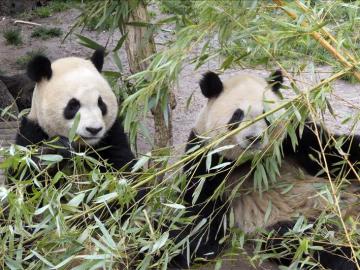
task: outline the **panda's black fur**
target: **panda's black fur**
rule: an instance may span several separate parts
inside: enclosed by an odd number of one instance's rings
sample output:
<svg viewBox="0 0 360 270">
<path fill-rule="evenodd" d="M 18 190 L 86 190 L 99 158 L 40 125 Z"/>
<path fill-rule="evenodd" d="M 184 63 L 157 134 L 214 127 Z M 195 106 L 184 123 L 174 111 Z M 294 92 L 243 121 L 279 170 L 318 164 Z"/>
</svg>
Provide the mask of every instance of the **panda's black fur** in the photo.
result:
<svg viewBox="0 0 360 270">
<path fill-rule="evenodd" d="M 189 216 L 193 215 L 197 217 L 191 225 L 187 226 L 178 236 L 174 232 L 175 243 L 191 232 L 203 219 L 207 220 L 205 233 L 191 235 L 189 249 L 185 246 L 185 251 L 174 258 L 173 264 L 185 268 L 189 266 L 194 258 L 203 258 L 210 259 L 216 257 L 226 245 L 218 243 L 228 233 L 223 228 L 224 215 L 229 214 L 230 204 L 225 195 L 214 196 L 215 191 L 220 187 L 231 171 L 231 175 L 241 175 L 245 172 L 251 172 L 252 164 L 250 159 L 238 166 L 237 161 L 223 156 L 218 153 L 212 154 L 211 164 L 207 164 L 206 153 L 185 164 L 184 169 L 188 176 L 184 199 L 187 206 Z M 343 160 L 336 147 L 332 144 L 327 144 L 330 133 L 319 125 L 310 122 L 306 123 L 303 131 L 296 130 L 298 144 L 294 150 L 290 136 L 286 135 L 282 142 L 283 156 L 283 165 L 290 161 L 296 165 L 290 168 L 303 170 L 310 178 L 319 179 L 325 175 L 316 175 L 323 169 L 317 162 L 310 158 L 310 155 L 317 157 L 319 151 L 323 148 L 329 168 Z M 323 250 L 316 251 L 313 256 L 325 269 L 340 270 L 356 270 L 356 265 L 353 260 L 350 247 L 337 247 L 327 244 L 322 244 Z M 223 84 L 216 73 L 207 72 L 200 81 L 200 87 L 203 94 L 211 102 L 217 99 L 224 90 Z M 289 216 L 288 219 L 280 220 L 263 229 L 274 230 L 275 234 L 274 240 L 268 240 L 267 247 L 277 248 L 278 253 L 282 251 L 281 237 L 294 227 L 295 222 Z M 360 147 L 360 135 L 349 135 L 340 148 L 347 154 L 348 159 L 353 165 L 356 171 L 359 171 Z M 204 147 L 210 134 L 198 134 L 194 128 L 190 134 L 186 148 L 186 152 L 197 146 Z M 283 81 L 281 71 L 275 71 L 267 82 L 272 91 L 277 94 Z M 230 118 L 228 124 L 229 131 L 236 128 L 243 117 L 243 113 L 236 110 Z M 194 193 L 200 181 L 200 176 L 206 177 L 195 205 L 192 204 Z M 279 258 L 278 263 L 289 266 L 293 259 L 292 255 Z M 354 179 L 357 175 L 346 165 L 348 172 L 347 179 Z M 212 170 L 207 169 L 226 162 L 229 164 L 224 168 Z M 313 129 L 319 130 L 321 135 L 321 148 Z M 358 202 L 355 201 L 355 213 L 358 214 L 359 209 Z M 192 257 L 191 261 L 186 260 L 188 251 Z M 207 116 L 202 112 L 200 121 Z M 341 135 L 332 135 L 337 139 Z M 316 220 L 316 216 L 307 218 Z M 354 190 L 358 192 L 358 184 Z M 248 221 L 240 221 L 243 225 Z M 221 115 L 223 111 L 216 111 Z M 278 201 L 279 198 L 272 198 Z M 282 196 L 278 192 L 276 195 Z"/>
</svg>

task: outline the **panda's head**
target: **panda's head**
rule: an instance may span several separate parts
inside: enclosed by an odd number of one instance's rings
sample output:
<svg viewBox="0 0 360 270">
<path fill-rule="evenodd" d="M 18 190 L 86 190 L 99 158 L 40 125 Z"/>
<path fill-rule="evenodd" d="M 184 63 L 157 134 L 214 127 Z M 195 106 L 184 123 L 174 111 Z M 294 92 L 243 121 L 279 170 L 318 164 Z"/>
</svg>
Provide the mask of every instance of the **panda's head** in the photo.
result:
<svg viewBox="0 0 360 270">
<path fill-rule="evenodd" d="M 74 57 L 62 58 L 51 63 L 49 59 L 44 56 L 37 56 L 31 60 L 28 65 L 27 72 L 29 77 L 36 82 L 32 100 L 32 105 L 28 118 L 37 122 L 42 129 L 50 136 L 68 136 L 70 130 L 73 125 L 76 114 L 80 113 L 80 120 L 76 132 L 85 144 L 96 145 L 106 133 L 113 125 L 117 116 L 118 106 L 116 97 L 108 83 L 100 73 L 102 69 L 104 58 L 104 50 L 97 50 L 89 60 Z"/>
<path fill-rule="evenodd" d="M 236 75 L 222 82 L 218 75 L 212 72 L 206 72 L 200 82 L 201 93 L 209 100 L 200 114 L 194 129 L 196 134 L 215 140 L 221 137 L 227 132 L 248 124 L 256 118 L 266 112 L 279 106 L 281 101 L 279 90 L 283 81 L 282 75 L 280 71 L 276 71 L 270 77 L 269 81 L 253 75 L 245 74 Z M 269 119 L 264 118 L 241 130 L 234 135 L 227 138 L 218 146 L 230 145 L 234 146 L 229 150 L 220 152 L 227 158 L 235 161 L 244 150 L 248 153 L 258 152 L 266 147 L 269 142 L 269 137 L 263 136 L 270 124 Z M 271 117 L 276 117 L 283 112 L 279 111 Z"/>
</svg>

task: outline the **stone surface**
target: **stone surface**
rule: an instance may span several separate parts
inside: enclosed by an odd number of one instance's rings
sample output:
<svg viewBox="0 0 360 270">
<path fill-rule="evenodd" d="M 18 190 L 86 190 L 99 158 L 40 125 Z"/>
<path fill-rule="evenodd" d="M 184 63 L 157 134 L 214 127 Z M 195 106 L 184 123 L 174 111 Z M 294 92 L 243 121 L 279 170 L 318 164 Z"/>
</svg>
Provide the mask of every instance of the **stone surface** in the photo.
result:
<svg viewBox="0 0 360 270">
<path fill-rule="evenodd" d="M 0 83 L 0 121 L 6 121 L 11 119 L 12 118 L 10 114 L 16 115 L 18 114 L 18 110 L 17 106 L 13 97 L 6 86 L 1 80 Z"/>
<path fill-rule="evenodd" d="M 34 82 L 25 74 L 18 74 L 20 75 L 8 76 L 0 76 L 0 81 L 2 81 L 6 86 L 9 91 L 14 98 L 18 107 L 19 111 L 22 111 L 23 109 L 30 108 L 31 106 L 31 100 L 33 91 L 35 86 L 35 82 Z"/>
</svg>

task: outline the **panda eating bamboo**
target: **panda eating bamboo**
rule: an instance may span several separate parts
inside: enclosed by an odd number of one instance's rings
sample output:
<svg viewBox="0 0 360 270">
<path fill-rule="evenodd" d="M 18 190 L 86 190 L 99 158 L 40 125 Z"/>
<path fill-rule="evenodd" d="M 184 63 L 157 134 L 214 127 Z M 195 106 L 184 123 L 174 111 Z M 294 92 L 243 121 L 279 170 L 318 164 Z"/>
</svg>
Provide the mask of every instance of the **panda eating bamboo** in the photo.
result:
<svg viewBox="0 0 360 270">
<path fill-rule="evenodd" d="M 40 55 L 31 60 L 28 66 L 27 71 L 29 78 L 36 82 L 31 105 L 30 113 L 22 119 L 16 139 L 16 144 L 24 146 L 40 144 L 55 137 L 60 137 L 59 143 L 64 149 L 61 154 L 67 156 L 72 149 L 67 138 L 77 116 L 79 114 L 79 121 L 75 133 L 79 138 L 77 145 L 90 146 L 98 151 L 91 156 L 103 163 L 106 162 L 114 168 L 119 169 L 127 165 L 134 164 L 134 156 L 132 152 L 118 115 L 118 104 L 117 99 L 109 84 L 101 74 L 104 60 L 104 51 L 100 49 L 95 51 L 90 60 L 74 57 L 61 58 L 51 63 L 47 57 Z"/>
<path fill-rule="evenodd" d="M 174 265 L 188 268 L 195 258 L 214 258 L 222 251 L 228 230 L 229 216 L 233 217 L 235 227 L 247 234 L 253 234 L 262 229 L 273 232 L 264 240 L 263 251 L 280 254 L 275 259 L 279 264 L 296 266 L 302 269 L 316 269 L 321 265 L 321 269 L 346 270 L 357 268 L 355 255 L 358 251 L 358 235 L 351 238 L 353 247 L 332 244 L 330 238 L 311 245 L 319 247 L 308 254 L 294 256 L 299 246 L 299 240 L 286 241 L 287 235 L 292 232 L 305 237 L 310 235 L 312 231 L 321 226 L 335 226 L 331 224 L 321 224 L 317 221 L 319 216 L 330 212 L 332 206 L 326 197 L 327 191 L 334 192 L 339 208 L 335 209 L 345 223 L 350 216 L 355 221 L 359 219 L 359 195 L 360 187 L 358 179 L 360 152 L 360 136 L 354 135 L 340 136 L 329 132 L 319 124 L 315 124 L 308 118 L 301 118 L 296 125 L 295 115 L 284 102 L 279 91 L 283 81 L 282 72 L 276 71 L 268 81 L 253 75 L 240 74 L 223 81 L 213 72 L 206 73 L 200 81 L 201 92 L 208 100 L 198 117 L 197 121 L 190 134 L 186 149 L 189 155 L 204 148 L 204 153 L 187 163 L 184 170 L 187 174 L 187 186 L 183 196 L 190 216 L 196 216 L 195 221 L 175 237 L 175 242 L 179 242 L 185 235 L 190 235 L 189 242 L 180 254 L 173 259 Z M 299 217 L 305 218 L 309 227 L 298 233 L 294 227 Z M 259 178 L 259 174 L 266 183 L 264 190 L 259 191 L 259 183 L 254 190 L 254 184 Z M 291 119 L 294 129 L 289 131 L 287 119 Z M 194 232 L 204 220 L 203 231 Z M 308 264 L 300 264 L 306 257 Z M 342 180 L 341 191 L 337 188 Z"/>
</svg>

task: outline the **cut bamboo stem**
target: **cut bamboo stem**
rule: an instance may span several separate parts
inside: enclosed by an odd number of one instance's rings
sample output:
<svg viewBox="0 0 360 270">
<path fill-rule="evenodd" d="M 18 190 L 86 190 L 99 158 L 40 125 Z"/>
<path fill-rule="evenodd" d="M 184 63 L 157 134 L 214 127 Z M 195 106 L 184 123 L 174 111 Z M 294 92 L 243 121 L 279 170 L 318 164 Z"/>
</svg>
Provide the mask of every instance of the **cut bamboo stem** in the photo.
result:
<svg viewBox="0 0 360 270">
<path fill-rule="evenodd" d="M 15 20 L 14 23 L 15 24 L 25 24 L 33 26 L 41 26 L 41 24 L 28 21 L 19 20 Z"/>
<path fill-rule="evenodd" d="M 317 32 L 313 32 L 309 34 L 322 45 L 325 49 L 329 51 L 331 55 L 332 55 L 342 64 L 346 67 L 351 68 L 355 68 L 355 64 L 350 63 L 343 55 L 339 52 L 327 41 Z M 281 0 L 272 0 L 290 17 L 295 20 L 299 17 L 293 12 L 289 10 L 284 8 L 284 2 Z M 360 72 L 356 70 L 352 71 L 355 77 L 360 81 Z M 302 22 L 301 25 L 305 27 L 309 27 L 309 24 L 305 22 Z M 355 59 L 352 56 L 351 59 Z"/>
</svg>

